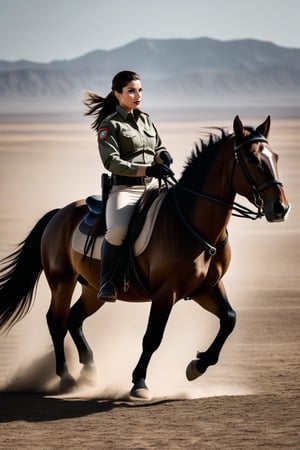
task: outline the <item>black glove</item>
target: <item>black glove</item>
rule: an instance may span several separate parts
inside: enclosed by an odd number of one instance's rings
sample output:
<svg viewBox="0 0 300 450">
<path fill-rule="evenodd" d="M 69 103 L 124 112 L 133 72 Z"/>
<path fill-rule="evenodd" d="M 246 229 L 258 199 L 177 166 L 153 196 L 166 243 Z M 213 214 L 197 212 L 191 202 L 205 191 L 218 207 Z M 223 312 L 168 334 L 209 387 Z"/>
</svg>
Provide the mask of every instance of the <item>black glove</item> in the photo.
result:
<svg viewBox="0 0 300 450">
<path fill-rule="evenodd" d="M 167 165 L 169 168 L 172 163 L 173 163 L 173 159 L 169 152 L 166 150 L 162 150 L 162 151 L 158 153 L 159 154 L 155 156 L 155 162 L 158 163 Z"/>
<path fill-rule="evenodd" d="M 161 178 L 166 177 L 172 174 L 173 172 L 169 169 L 167 165 L 163 164 L 156 164 L 147 167 L 146 170 L 146 176 L 152 177 L 160 179 Z"/>
</svg>

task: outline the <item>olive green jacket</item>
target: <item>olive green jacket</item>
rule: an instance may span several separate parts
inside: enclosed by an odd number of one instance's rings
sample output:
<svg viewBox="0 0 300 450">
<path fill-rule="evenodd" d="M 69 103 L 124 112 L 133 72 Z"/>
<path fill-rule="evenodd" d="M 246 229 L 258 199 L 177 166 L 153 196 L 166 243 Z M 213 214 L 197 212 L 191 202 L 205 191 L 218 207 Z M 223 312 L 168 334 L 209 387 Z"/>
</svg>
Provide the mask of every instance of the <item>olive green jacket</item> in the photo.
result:
<svg viewBox="0 0 300 450">
<path fill-rule="evenodd" d="M 103 120 L 98 131 L 98 145 L 100 154 L 104 167 L 115 175 L 132 176 L 136 176 L 139 165 L 150 165 L 153 161 L 154 155 L 158 152 L 166 149 L 162 145 L 161 140 L 153 123 L 149 115 L 139 110 L 135 110 L 134 114 L 128 113 L 117 104 L 116 112 L 110 115 Z"/>
</svg>

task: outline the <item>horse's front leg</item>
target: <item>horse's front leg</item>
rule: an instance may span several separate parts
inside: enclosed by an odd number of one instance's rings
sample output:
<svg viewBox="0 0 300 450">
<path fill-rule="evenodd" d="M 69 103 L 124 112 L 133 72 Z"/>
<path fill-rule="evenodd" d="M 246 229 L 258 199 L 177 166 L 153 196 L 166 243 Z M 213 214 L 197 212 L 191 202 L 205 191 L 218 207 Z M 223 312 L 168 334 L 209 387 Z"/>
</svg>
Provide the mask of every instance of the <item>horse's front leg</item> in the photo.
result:
<svg viewBox="0 0 300 450">
<path fill-rule="evenodd" d="M 161 343 L 166 325 L 173 305 L 173 301 L 160 300 L 156 297 L 152 302 L 147 328 L 143 340 L 143 348 L 141 356 L 133 372 L 132 381 L 134 385 L 131 391 L 131 396 L 138 399 L 147 400 L 151 398 L 146 382 L 147 369 L 151 358 L 154 352 L 157 350 Z"/>
<path fill-rule="evenodd" d="M 220 320 L 220 327 L 216 337 L 208 349 L 204 352 L 197 352 L 197 359 L 192 360 L 187 367 L 186 372 L 187 379 L 190 381 L 195 379 L 204 373 L 210 365 L 217 364 L 221 350 L 226 340 L 233 330 L 236 322 L 236 315 L 229 302 L 224 287 L 222 280 L 216 285 L 210 291 L 201 296 L 193 298 L 197 303 L 205 309 L 217 316 Z"/>
</svg>

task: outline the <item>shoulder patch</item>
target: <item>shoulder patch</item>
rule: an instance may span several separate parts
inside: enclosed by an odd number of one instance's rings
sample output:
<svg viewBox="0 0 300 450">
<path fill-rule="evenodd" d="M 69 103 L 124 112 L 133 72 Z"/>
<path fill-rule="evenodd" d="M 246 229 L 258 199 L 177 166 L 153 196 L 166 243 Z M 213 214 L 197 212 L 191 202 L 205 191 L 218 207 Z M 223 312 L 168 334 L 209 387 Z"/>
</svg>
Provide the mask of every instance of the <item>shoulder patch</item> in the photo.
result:
<svg viewBox="0 0 300 450">
<path fill-rule="evenodd" d="M 107 138 L 109 134 L 109 129 L 107 128 L 100 128 L 98 134 L 100 140 L 105 141 Z"/>
</svg>

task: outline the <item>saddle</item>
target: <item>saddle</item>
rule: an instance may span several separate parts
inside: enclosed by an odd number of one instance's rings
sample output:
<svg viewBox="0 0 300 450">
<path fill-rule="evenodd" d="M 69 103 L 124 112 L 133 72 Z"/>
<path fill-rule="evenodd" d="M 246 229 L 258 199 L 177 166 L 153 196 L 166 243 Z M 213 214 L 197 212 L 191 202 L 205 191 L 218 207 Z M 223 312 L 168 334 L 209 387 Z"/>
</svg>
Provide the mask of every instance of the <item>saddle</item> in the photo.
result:
<svg viewBox="0 0 300 450">
<path fill-rule="evenodd" d="M 86 235 L 90 235 L 94 227 L 97 225 L 96 229 L 97 229 L 99 235 L 104 234 L 106 230 L 105 213 L 105 207 L 102 200 L 100 195 L 92 195 L 86 198 L 86 203 L 89 211 L 80 222 L 79 227 L 80 232 Z"/>
<path fill-rule="evenodd" d="M 79 228 L 80 232 L 88 236 L 92 234 L 101 235 L 105 234 L 106 230 L 106 222 L 105 218 L 106 206 L 108 198 L 112 183 L 110 178 L 108 174 L 104 173 L 101 177 L 101 184 L 102 196 L 98 195 L 92 195 L 86 198 L 86 203 L 89 211 L 84 217 L 80 223 Z"/>
<path fill-rule="evenodd" d="M 88 208 L 88 213 L 83 218 L 79 224 L 79 231 L 88 237 L 94 236 L 95 237 L 104 235 L 106 231 L 106 206 L 108 197 L 111 187 L 111 178 L 106 174 L 102 174 L 102 196 L 98 195 L 91 195 L 86 198 L 86 204 Z M 127 238 L 124 240 L 132 245 L 138 237 L 143 227 L 149 210 L 154 201 L 158 198 L 159 195 L 164 195 L 164 190 L 154 189 L 148 191 L 142 196 L 135 209 L 129 225 Z"/>
<path fill-rule="evenodd" d="M 128 233 L 123 246 L 123 252 L 120 259 L 118 271 L 120 275 L 120 282 L 123 278 L 125 292 L 128 289 L 131 281 L 135 280 L 143 293 L 149 296 L 146 284 L 146 280 L 142 280 L 142 275 L 138 273 L 135 261 L 135 257 L 142 253 L 146 248 L 149 242 L 159 210 L 166 196 L 166 191 L 161 189 L 149 189 L 141 198 L 136 207 L 129 224 Z M 90 257 L 97 259 L 100 258 L 103 237 L 106 231 L 106 226 L 105 213 L 107 200 L 111 186 L 110 178 L 107 174 L 103 174 L 101 182 L 102 186 L 102 196 L 98 195 L 92 195 L 86 198 L 86 203 L 88 208 L 88 212 L 83 218 L 79 224 L 73 235 L 72 244 L 74 250 L 83 254 L 83 258 Z"/>
</svg>

